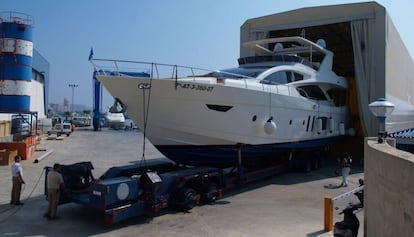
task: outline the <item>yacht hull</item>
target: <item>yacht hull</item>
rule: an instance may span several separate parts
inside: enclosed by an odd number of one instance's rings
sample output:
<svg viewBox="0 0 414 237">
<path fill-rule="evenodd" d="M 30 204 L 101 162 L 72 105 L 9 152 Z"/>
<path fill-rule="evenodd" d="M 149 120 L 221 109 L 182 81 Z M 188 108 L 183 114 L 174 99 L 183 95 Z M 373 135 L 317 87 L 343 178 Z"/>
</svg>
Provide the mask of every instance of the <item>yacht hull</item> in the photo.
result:
<svg viewBox="0 0 414 237">
<path fill-rule="evenodd" d="M 239 156 L 235 145 L 242 144 L 242 159 L 252 159 L 260 157 L 268 157 L 290 149 L 313 147 L 320 147 L 331 144 L 337 140 L 333 139 L 344 134 L 340 127 L 346 127 L 347 107 L 336 107 L 302 97 L 295 88 L 282 85 L 259 85 L 241 80 L 228 80 L 222 82 L 215 78 L 199 78 L 175 80 L 171 79 L 156 79 L 101 75 L 96 76 L 113 96 L 124 103 L 126 111 L 155 147 L 167 157 L 179 163 L 195 165 L 208 165 L 223 166 L 234 163 Z M 274 127 L 266 131 L 265 126 L 269 120 L 274 121 Z"/>
</svg>

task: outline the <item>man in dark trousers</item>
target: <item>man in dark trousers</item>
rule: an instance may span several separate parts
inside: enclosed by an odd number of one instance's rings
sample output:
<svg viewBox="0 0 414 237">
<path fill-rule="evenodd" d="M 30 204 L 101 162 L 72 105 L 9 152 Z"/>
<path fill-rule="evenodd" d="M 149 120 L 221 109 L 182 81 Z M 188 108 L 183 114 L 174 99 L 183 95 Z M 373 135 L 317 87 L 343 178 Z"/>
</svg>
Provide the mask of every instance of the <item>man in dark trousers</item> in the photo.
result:
<svg viewBox="0 0 414 237">
<path fill-rule="evenodd" d="M 23 204 L 20 200 L 20 199 L 22 184 L 25 184 L 25 181 L 23 179 L 23 173 L 21 165 L 19 162 L 21 161 L 21 156 L 17 155 L 14 159 L 16 161 L 12 164 L 11 168 L 12 180 L 12 187 L 11 200 L 10 204 L 15 205 L 23 205 Z"/>
<path fill-rule="evenodd" d="M 55 163 L 53 167 L 53 170 L 49 171 L 47 175 L 47 185 L 48 201 L 49 203 L 48 208 L 44 216 L 45 217 L 51 220 L 59 218 L 56 215 L 57 211 L 57 207 L 59 203 L 60 193 L 61 186 L 63 188 L 65 188 L 64 183 L 62 175 L 59 173 L 60 169 L 60 165 L 59 163 Z"/>
</svg>

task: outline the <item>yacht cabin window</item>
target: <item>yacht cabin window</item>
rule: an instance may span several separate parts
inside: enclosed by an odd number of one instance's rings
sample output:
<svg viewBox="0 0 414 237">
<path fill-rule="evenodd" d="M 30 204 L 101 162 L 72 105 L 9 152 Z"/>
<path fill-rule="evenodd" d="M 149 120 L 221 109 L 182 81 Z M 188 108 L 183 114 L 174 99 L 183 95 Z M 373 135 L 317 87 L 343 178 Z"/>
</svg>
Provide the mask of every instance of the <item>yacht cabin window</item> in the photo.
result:
<svg viewBox="0 0 414 237">
<path fill-rule="evenodd" d="M 308 85 L 306 86 L 301 86 L 297 88 L 301 96 L 306 97 L 310 99 L 317 100 L 328 100 L 328 99 L 325 94 L 321 89 L 321 88 L 315 85 Z"/>
<path fill-rule="evenodd" d="M 245 78 L 254 78 L 261 74 L 262 73 L 268 69 L 266 68 L 246 68 L 241 67 L 237 68 L 234 68 L 226 69 L 209 73 L 204 76 L 210 76 L 218 78 L 242 79 Z"/>
<path fill-rule="evenodd" d="M 273 73 L 268 76 L 262 80 L 261 81 L 260 83 L 265 84 L 269 84 L 273 85 L 290 83 L 293 82 L 301 80 L 303 80 L 304 76 L 301 74 L 296 72 L 290 71 L 279 71 L 274 73 Z"/>
</svg>

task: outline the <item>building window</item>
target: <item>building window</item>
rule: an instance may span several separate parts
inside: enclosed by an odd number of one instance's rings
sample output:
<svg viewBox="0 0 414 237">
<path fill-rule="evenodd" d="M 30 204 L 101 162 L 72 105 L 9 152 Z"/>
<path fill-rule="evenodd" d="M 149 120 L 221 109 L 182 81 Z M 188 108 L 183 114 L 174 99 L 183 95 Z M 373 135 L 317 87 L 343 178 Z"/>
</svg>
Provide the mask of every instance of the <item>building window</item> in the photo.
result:
<svg viewBox="0 0 414 237">
<path fill-rule="evenodd" d="M 39 72 L 35 70 L 32 70 L 32 80 L 35 80 L 39 82 L 44 84 L 45 78 L 44 72 Z"/>
</svg>

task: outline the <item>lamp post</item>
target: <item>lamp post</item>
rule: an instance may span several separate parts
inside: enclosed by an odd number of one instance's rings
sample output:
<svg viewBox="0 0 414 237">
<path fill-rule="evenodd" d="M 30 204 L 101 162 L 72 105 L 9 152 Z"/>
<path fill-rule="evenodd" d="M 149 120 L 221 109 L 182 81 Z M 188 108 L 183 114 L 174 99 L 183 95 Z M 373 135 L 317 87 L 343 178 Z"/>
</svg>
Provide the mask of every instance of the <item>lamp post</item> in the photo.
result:
<svg viewBox="0 0 414 237">
<path fill-rule="evenodd" d="M 74 109 L 74 89 L 78 87 L 78 84 L 71 84 L 67 85 L 71 88 L 72 88 L 72 99 L 71 112 L 73 115 Z"/>
<path fill-rule="evenodd" d="M 388 101 L 387 102 L 384 98 L 380 98 L 375 101 L 369 104 L 369 108 L 372 113 L 376 116 L 380 124 L 380 126 L 378 136 L 378 143 L 383 143 L 384 139 L 387 135 L 386 128 L 386 117 L 391 114 L 394 109 L 395 105 Z"/>
</svg>

